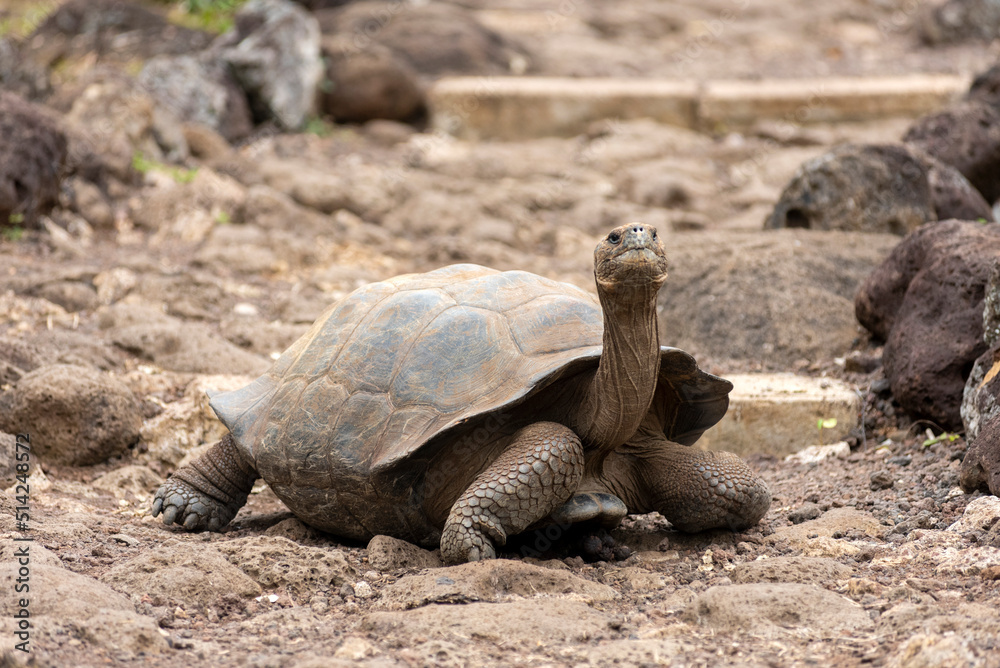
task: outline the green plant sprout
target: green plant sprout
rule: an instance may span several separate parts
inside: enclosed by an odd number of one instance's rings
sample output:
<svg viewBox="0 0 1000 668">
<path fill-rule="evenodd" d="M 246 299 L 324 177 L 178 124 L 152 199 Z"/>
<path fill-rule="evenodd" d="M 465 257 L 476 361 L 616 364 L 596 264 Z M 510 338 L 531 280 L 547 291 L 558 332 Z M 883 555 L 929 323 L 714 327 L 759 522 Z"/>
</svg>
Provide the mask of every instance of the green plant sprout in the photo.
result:
<svg viewBox="0 0 1000 668">
<path fill-rule="evenodd" d="M 169 174 L 177 183 L 190 183 L 195 177 L 197 173 L 197 168 L 189 169 L 168 165 L 157 161 L 146 158 L 140 151 L 136 151 L 133 155 L 132 166 L 138 173 L 145 174 L 152 171 L 160 171 Z"/>
<path fill-rule="evenodd" d="M 943 432 L 936 436 L 925 439 L 922 443 L 922 447 L 927 447 L 946 440 L 950 443 L 960 438 L 960 435 L 949 432 Z"/>
<path fill-rule="evenodd" d="M 823 432 L 824 429 L 831 429 L 837 426 L 838 422 L 836 418 L 819 418 L 817 421 L 817 427 L 819 434 L 819 439 L 820 445 L 824 445 Z"/>
<path fill-rule="evenodd" d="M 17 242 L 21 240 L 25 231 L 22 227 L 15 225 L 16 226 L 5 228 L 3 230 L 3 238 L 8 241 Z"/>
<path fill-rule="evenodd" d="M 322 138 L 330 136 L 334 131 L 334 127 L 332 123 L 326 119 L 318 117 L 310 117 L 307 121 L 303 129 L 303 132 L 315 135 Z"/>
<path fill-rule="evenodd" d="M 185 0 L 177 4 L 176 9 L 170 13 L 169 20 L 186 27 L 203 30 L 219 34 L 229 31 L 233 26 L 235 13 L 246 0 Z"/>
</svg>

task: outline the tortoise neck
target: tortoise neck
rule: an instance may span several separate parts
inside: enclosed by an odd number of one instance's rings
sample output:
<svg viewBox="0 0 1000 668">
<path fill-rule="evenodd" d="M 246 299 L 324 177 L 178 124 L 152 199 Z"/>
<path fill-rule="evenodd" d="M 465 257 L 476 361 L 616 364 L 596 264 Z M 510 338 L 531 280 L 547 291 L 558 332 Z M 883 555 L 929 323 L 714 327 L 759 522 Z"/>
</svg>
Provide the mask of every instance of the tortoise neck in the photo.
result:
<svg viewBox="0 0 1000 668">
<path fill-rule="evenodd" d="M 625 444 L 608 454 L 598 469 L 591 472 L 585 480 L 589 487 L 580 491 L 606 491 L 618 496 L 625 504 L 630 514 L 644 514 L 660 509 L 658 503 L 664 491 L 664 483 L 669 490 L 673 462 L 664 456 L 670 449 L 670 443 L 664 436 L 657 420 L 650 415 Z"/>
<path fill-rule="evenodd" d="M 607 454 L 632 436 L 648 412 L 656 386 L 660 358 L 656 303 L 660 282 L 645 282 L 638 284 L 603 284 L 598 280 L 598 289 L 604 317 L 603 349 L 597 371 L 590 382 L 581 406 L 581 427 L 578 432 L 585 445 Z"/>
<path fill-rule="evenodd" d="M 640 514 L 651 512 L 653 508 L 649 501 L 649 495 L 639 471 L 638 458 L 628 453 L 617 450 L 610 453 L 603 461 L 598 471 L 592 471 L 582 481 L 578 492 L 601 492 L 613 494 L 624 502 L 630 514 Z"/>
</svg>

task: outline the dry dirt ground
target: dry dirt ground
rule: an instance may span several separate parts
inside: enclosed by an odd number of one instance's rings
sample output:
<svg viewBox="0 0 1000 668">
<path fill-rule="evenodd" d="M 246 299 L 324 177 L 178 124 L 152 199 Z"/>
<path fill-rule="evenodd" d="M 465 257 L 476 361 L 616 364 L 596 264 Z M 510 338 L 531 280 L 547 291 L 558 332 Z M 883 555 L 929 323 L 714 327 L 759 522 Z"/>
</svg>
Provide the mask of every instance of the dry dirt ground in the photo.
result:
<svg viewBox="0 0 1000 668">
<path fill-rule="evenodd" d="M 626 561 L 585 563 L 566 540 L 530 535 L 495 562 L 442 568 L 437 554 L 388 539 L 358 546 L 316 532 L 296 521 L 262 482 L 225 533 L 193 535 L 166 528 L 148 513 L 152 491 L 184 458 L 220 436 L 203 392 L 243 384 L 302 333 L 326 305 L 366 282 L 458 261 L 529 270 L 591 289 L 591 254 L 597 236 L 623 221 L 646 220 L 663 231 L 677 279 L 664 288 L 667 311 L 717 254 L 757 268 L 749 280 L 773 281 L 773 291 L 794 292 L 765 258 L 843 257 L 815 281 L 839 283 L 838 265 L 864 275 L 897 239 L 762 233 L 760 225 L 798 163 L 844 141 L 895 141 L 912 119 L 862 124 L 797 128 L 762 126 L 744 134 L 705 135 L 646 122 L 601 122 L 583 137 L 477 144 L 416 134 L 396 124 L 335 128 L 331 136 L 264 134 L 231 151 L 217 147 L 192 160 L 193 178 L 150 168 L 141 183 L 116 194 L 117 215 L 111 229 L 29 230 L 0 240 L 0 343 L 40 365 L 59 362 L 100 369 L 124 384 L 139 397 L 143 423 L 139 444 L 106 463 L 84 468 L 42 463 L 30 480 L 30 530 L 19 532 L 12 515 L 18 490 L 8 489 L 0 519 L 1 641 L 7 651 L 17 642 L 17 551 L 30 545 L 31 654 L 14 651 L 0 665 L 299 666 L 359 665 L 1000 666 L 1000 504 L 995 497 L 962 494 L 956 474 L 966 445 L 960 436 L 927 443 L 926 427 L 900 416 L 882 387 L 878 347 L 854 325 L 850 302 L 856 274 L 837 295 L 815 305 L 848 322 L 843 333 L 798 332 L 823 344 L 742 357 L 720 347 L 697 350 L 702 365 L 718 374 L 764 368 L 841 376 L 867 396 L 850 454 L 809 463 L 750 457 L 775 497 L 762 524 L 744 533 L 679 534 L 657 515 L 629 517 L 613 535 L 633 552 Z M 508 3 L 483 12 L 483 20 L 532 43 L 543 73 L 602 76 L 765 77 L 941 71 L 971 74 L 993 63 L 995 48 L 979 44 L 933 49 L 919 45 L 913 32 L 920 3 L 839 0 L 832 3 L 750 2 Z M 663 343 L 699 338 L 668 320 Z M 845 370 L 843 358 L 852 352 L 873 364 Z M 746 325 L 736 311 L 716 328 Z"/>
</svg>

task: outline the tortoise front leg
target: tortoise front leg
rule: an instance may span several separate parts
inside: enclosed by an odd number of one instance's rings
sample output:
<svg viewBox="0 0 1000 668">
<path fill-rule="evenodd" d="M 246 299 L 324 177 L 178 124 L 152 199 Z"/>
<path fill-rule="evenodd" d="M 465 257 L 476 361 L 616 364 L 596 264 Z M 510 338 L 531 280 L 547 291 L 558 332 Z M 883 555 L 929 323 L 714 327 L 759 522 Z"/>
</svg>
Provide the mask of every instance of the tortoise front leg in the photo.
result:
<svg viewBox="0 0 1000 668">
<path fill-rule="evenodd" d="M 452 563 L 496 558 L 494 545 L 503 546 L 508 536 L 519 533 L 566 502 L 578 487 L 584 471 L 584 454 L 580 440 L 574 432 L 561 424 L 550 422 L 538 422 L 518 431 L 507 448 L 472 484 L 453 505 L 442 532 L 441 549 L 445 561 Z"/>
<path fill-rule="evenodd" d="M 216 532 L 227 525 L 245 503 L 255 481 L 259 477 L 256 471 L 245 462 L 230 434 L 226 435 L 205 453 L 190 464 L 176 471 L 156 492 L 152 506 L 152 515 L 157 517 L 162 511 L 164 524 L 176 523 L 191 531 L 211 530 Z"/>
<path fill-rule="evenodd" d="M 771 494 L 765 482 L 757 476 L 741 458 L 731 452 L 702 450 L 664 441 L 657 454 L 657 466 L 648 470 L 656 509 L 680 531 L 697 532 L 719 528 L 742 531 L 758 523 L 768 511 L 771 501 Z"/>
</svg>

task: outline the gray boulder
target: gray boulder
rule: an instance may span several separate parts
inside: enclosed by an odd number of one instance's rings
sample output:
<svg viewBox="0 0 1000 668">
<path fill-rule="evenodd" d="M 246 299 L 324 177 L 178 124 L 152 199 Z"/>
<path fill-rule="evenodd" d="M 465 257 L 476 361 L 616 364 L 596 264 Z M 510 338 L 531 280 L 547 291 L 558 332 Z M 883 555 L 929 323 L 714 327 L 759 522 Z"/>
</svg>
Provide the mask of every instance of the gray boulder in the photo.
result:
<svg viewBox="0 0 1000 668">
<path fill-rule="evenodd" d="M 162 104 L 171 109 L 177 117 L 186 122 L 200 123 L 213 129 L 231 142 L 241 139 L 250 133 L 253 127 L 253 122 L 246 96 L 222 64 L 205 58 L 187 55 L 171 56 L 156 56 L 147 62 L 139 76 L 139 83 Z"/>
<path fill-rule="evenodd" d="M 116 591 L 132 596 L 147 596 L 155 601 L 172 606 L 180 605 L 188 610 L 201 610 L 218 604 L 226 599 L 252 598 L 261 594 L 261 588 L 247 574 L 227 561 L 224 555 L 212 546 L 166 541 L 126 561 L 119 562 L 101 575 L 101 580 Z"/>
<path fill-rule="evenodd" d="M 983 102 L 992 106 L 1000 110 L 1000 64 L 997 64 L 975 77 L 967 95 L 965 100 Z"/>
<path fill-rule="evenodd" d="M 883 363 L 894 397 L 911 416 L 930 419 L 943 428 L 958 429 L 962 426 L 960 407 L 966 382 L 975 361 L 986 349 L 983 339 L 983 313 L 985 288 L 991 269 L 1000 257 L 1000 225 L 962 221 L 945 221 L 923 227 L 906 237 L 865 281 L 854 300 L 858 321 L 877 337 L 885 341 Z"/>
<path fill-rule="evenodd" d="M 417 73 L 407 62 L 382 45 L 372 45 L 364 51 L 354 53 L 339 47 L 337 40 L 325 39 L 324 43 L 327 83 L 320 97 L 322 111 L 338 122 L 363 122 L 376 119 L 404 121 L 414 120 L 426 113 L 426 102 Z"/>
<path fill-rule="evenodd" d="M 299 129 L 315 110 L 317 90 L 323 75 L 320 47 L 320 32 L 316 19 L 300 6 L 288 0 L 250 0 L 236 13 L 234 30 L 223 36 L 215 46 L 222 60 L 229 64 L 234 75 L 246 93 L 256 120 L 274 119 L 286 129 Z"/>
<path fill-rule="evenodd" d="M 1000 198 L 1000 111 L 986 102 L 973 100 L 959 103 L 939 112 L 925 116 L 914 123 L 903 137 L 903 141 L 919 148 L 939 161 L 954 167 L 981 193 L 987 202 L 993 202 Z"/>
<path fill-rule="evenodd" d="M 943 45 L 970 42 L 988 42 L 1000 36 L 1000 4 L 993 0 L 948 0 L 942 3 L 932 3 L 923 10 L 918 20 L 918 29 L 921 40 L 930 45 Z"/>
<path fill-rule="evenodd" d="M 41 367 L 23 376 L 13 389 L 9 409 L 0 413 L 0 429 L 13 433 L 29 433 L 32 450 L 46 463 L 79 466 L 97 464 L 123 452 L 138 441 L 141 419 L 139 401 L 128 387 L 105 374 L 86 367 L 57 364 Z"/>
<path fill-rule="evenodd" d="M 317 15 L 323 34 L 338 36 L 345 48 L 345 55 L 362 53 L 374 45 L 381 45 L 390 49 L 421 74 L 431 76 L 450 74 L 510 74 L 515 58 L 527 63 L 527 56 L 520 46 L 479 22 L 474 13 L 462 7 L 446 3 L 388 3 L 371 0 L 353 3 L 343 8 L 317 11 Z"/>
<path fill-rule="evenodd" d="M 789 182 L 765 224 L 766 229 L 799 227 L 814 229 L 890 233 L 904 236 L 926 222 L 950 218 L 993 220 L 992 212 L 986 201 L 955 169 L 900 143 L 879 145 L 844 145 L 803 164 Z"/>
</svg>

